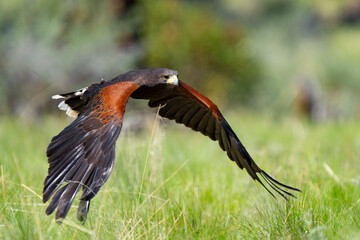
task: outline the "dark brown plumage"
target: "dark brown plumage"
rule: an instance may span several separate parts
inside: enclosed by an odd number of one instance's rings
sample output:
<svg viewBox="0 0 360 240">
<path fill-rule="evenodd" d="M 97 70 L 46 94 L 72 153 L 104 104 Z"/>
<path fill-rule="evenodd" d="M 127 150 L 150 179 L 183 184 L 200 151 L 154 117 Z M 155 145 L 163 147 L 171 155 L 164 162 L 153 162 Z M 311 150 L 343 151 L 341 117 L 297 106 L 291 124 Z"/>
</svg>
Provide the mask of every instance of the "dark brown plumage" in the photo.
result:
<svg viewBox="0 0 360 240">
<path fill-rule="evenodd" d="M 113 168 L 115 156 L 115 142 L 121 131 L 126 104 L 129 97 L 149 100 L 149 107 L 161 107 L 159 112 L 160 116 L 173 120 L 205 135 L 214 140 L 218 141 L 221 148 L 227 152 L 228 157 L 238 165 L 241 169 L 245 168 L 249 175 L 263 185 L 270 194 L 274 196 L 259 178 L 258 174 L 262 176 L 265 181 L 272 189 L 285 198 L 293 195 L 284 189 L 299 191 L 298 189 L 282 184 L 271 177 L 257 166 L 218 109 L 216 105 L 205 96 L 177 78 L 178 72 L 167 69 L 149 69 L 128 72 L 117 77 L 110 81 L 104 81 L 73 92 L 53 96 L 54 99 L 65 98 L 65 100 L 59 104 L 59 108 L 66 111 L 69 116 L 78 116 L 71 124 L 51 140 L 47 150 L 47 155 L 50 166 L 44 184 L 43 199 L 45 203 L 52 197 L 51 201 L 46 210 L 46 214 L 51 214 L 57 207 L 56 218 L 58 222 L 65 218 L 76 195 L 81 188 L 83 189 L 78 210 L 78 220 L 85 222 L 91 201 L 108 178 Z"/>
</svg>

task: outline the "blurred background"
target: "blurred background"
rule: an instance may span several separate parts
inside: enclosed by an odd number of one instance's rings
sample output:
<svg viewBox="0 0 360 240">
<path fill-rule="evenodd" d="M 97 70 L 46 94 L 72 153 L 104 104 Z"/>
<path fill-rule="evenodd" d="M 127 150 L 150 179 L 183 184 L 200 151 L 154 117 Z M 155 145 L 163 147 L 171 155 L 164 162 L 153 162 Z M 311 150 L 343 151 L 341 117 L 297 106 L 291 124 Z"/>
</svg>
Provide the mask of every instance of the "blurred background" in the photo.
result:
<svg viewBox="0 0 360 240">
<path fill-rule="evenodd" d="M 265 112 L 277 116 L 293 116 L 318 121 L 360 118 L 360 0 L 295 1 L 279 0 L 262 1 L 230 0 L 197 1 L 163 0 L 132 0 L 78 1 L 16 0 L 12 1 L 0 0 L 0 115 L 11 115 L 26 119 L 34 119 L 54 111 L 56 106 L 49 96 L 57 93 L 69 91 L 86 86 L 103 78 L 107 80 L 127 71 L 142 68 L 166 67 L 178 70 L 180 78 L 207 95 L 223 109 L 246 109 Z"/>
<path fill-rule="evenodd" d="M 360 136 L 360 0 L 101 0 L 0 0 L 0 239 L 277 239 L 360 239 Z M 112 175 L 93 201 L 86 226 L 76 222 L 77 197 L 64 225 L 58 227 L 53 216 L 44 215 L 47 204 L 42 203 L 43 182 L 49 166 L 46 157 L 46 149 L 51 139 L 73 120 L 57 108 L 58 102 L 51 99 L 51 95 L 72 91 L 104 79 L 109 80 L 130 69 L 165 67 L 177 70 L 181 79 L 205 94 L 216 103 L 257 164 L 277 180 L 302 190 L 293 201 L 274 201 L 266 191 L 226 157 L 215 142 L 174 123 L 165 131 L 167 122 L 155 117 L 156 109 L 148 109 L 146 101 L 130 100 L 121 134 L 117 143 L 117 158 Z"/>
</svg>

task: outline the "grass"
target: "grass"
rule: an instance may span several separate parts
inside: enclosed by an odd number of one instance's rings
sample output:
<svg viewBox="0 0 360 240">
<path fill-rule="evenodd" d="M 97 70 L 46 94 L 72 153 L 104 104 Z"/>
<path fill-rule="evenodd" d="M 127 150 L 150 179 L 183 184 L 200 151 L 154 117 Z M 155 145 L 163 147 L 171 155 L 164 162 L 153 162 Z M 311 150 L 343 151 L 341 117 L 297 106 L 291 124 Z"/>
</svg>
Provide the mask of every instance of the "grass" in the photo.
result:
<svg viewBox="0 0 360 240">
<path fill-rule="evenodd" d="M 77 199 L 62 225 L 55 224 L 54 215 L 48 216 L 44 214 L 46 206 L 41 199 L 43 181 L 47 173 L 46 147 L 52 137 L 68 124 L 70 120 L 47 117 L 38 122 L 29 123 L 6 117 L 0 117 L 0 239 L 234 239 L 360 239 L 360 163 L 360 121 L 351 121 L 340 123 L 330 122 L 316 125 L 291 119 L 275 121 L 263 115 L 242 112 L 238 114 L 230 113 L 228 120 L 257 163 L 272 176 L 285 183 L 303 189 L 297 198 L 287 202 L 281 199 L 274 200 L 259 184 L 251 180 L 249 176 L 228 159 L 215 142 L 177 125 L 162 121 L 152 121 L 144 131 L 137 133 L 124 130 L 117 143 L 117 152 L 115 168 L 109 180 L 93 200 L 86 225 L 81 225 L 76 219 Z"/>
</svg>

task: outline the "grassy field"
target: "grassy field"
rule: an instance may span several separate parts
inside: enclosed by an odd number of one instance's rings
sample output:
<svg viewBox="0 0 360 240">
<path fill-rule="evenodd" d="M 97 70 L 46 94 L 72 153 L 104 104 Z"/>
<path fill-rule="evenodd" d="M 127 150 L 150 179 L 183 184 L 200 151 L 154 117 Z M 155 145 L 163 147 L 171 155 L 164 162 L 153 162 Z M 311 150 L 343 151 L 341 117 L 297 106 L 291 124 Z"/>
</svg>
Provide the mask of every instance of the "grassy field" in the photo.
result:
<svg viewBox="0 0 360 240">
<path fill-rule="evenodd" d="M 243 112 L 237 114 L 229 113 L 228 121 L 260 167 L 282 182 L 300 188 L 303 192 L 287 202 L 282 199 L 274 199 L 257 183 L 228 159 L 215 142 L 182 127 L 165 121 L 152 121 L 143 132 L 135 133 L 124 130 L 118 140 L 115 168 L 109 180 L 92 201 L 87 223 L 82 226 L 76 219 L 77 199 L 62 225 L 55 224 L 54 215 L 45 216 L 46 204 L 41 203 L 42 186 L 48 167 L 45 151 L 50 139 L 69 123 L 70 119 L 49 117 L 39 122 L 27 123 L 7 117 L 0 117 L 0 239 L 360 239 L 360 122 L 351 122 L 312 124 L 291 119 L 275 120 L 263 115 L 254 115 Z"/>
</svg>

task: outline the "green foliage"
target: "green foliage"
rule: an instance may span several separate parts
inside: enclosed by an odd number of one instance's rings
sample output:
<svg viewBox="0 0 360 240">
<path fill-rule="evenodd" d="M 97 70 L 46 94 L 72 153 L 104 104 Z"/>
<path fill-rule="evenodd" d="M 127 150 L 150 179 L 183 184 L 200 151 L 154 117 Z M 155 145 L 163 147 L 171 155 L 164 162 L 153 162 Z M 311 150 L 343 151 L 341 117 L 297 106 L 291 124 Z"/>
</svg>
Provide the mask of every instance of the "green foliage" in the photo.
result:
<svg viewBox="0 0 360 240">
<path fill-rule="evenodd" d="M 215 99 L 215 102 L 226 103 L 225 95 L 232 100 L 249 103 L 256 87 L 260 82 L 259 66 L 255 62 L 247 45 L 245 31 L 240 24 L 227 23 L 204 5 L 191 3 L 184 1 L 174 1 L 156 0 L 154 1 L 142 1 L 141 8 L 141 38 L 145 52 L 144 65 L 150 67 L 162 66 L 177 69 L 181 78 L 192 84 L 201 91 L 205 92 Z"/>
<path fill-rule="evenodd" d="M 116 14 L 111 5 L 112 1 L 55 1 L 37 0 L 30 4 L 25 0 L 0 1 L 0 30 L 1 34 L 0 43 L 0 91 L 2 99 L 0 109 L 27 117 L 42 112 L 47 106 L 49 96 L 59 91 L 70 91 L 69 86 L 76 88 L 83 87 L 101 79 L 101 77 L 108 79 L 113 77 L 124 71 L 133 69 L 138 52 L 134 45 L 124 49 L 118 47 L 122 39 L 128 35 L 133 22 L 129 21 L 118 22 Z"/>
<path fill-rule="evenodd" d="M 298 85 L 305 79 L 318 86 L 318 96 L 325 104 L 330 118 L 339 118 L 359 116 L 360 71 L 358 66 L 360 53 L 359 44 L 359 30 L 360 18 L 356 9 L 357 1 L 353 0 L 339 1 L 335 0 L 327 1 L 291 1 L 277 0 L 265 1 L 223 0 L 225 10 L 236 16 L 239 22 L 245 25 L 250 42 L 257 53 L 257 58 L 261 60 L 261 67 L 264 77 L 261 87 L 256 95 L 261 105 L 278 115 L 292 113 Z M 353 16 L 352 22 L 346 19 Z"/>
<path fill-rule="evenodd" d="M 275 200 L 258 184 L 226 157 L 216 143 L 197 133 L 179 128 L 164 127 L 162 121 L 151 122 L 148 129 L 135 135 L 125 130 L 121 134 L 118 144 L 115 168 L 109 180 L 92 201 L 88 221 L 82 226 L 76 219 L 77 199 L 73 205 L 64 223 L 60 226 L 55 223 L 54 216 L 46 216 L 44 212 L 46 207 L 41 201 L 42 185 L 48 169 L 45 150 L 52 136 L 59 132 L 70 121 L 56 118 L 47 118 L 35 123 L 25 122 L 10 118 L 0 118 L 0 195 L 0 239 L 192 239 L 356 239 L 360 237 L 360 211 L 359 168 L 360 142 L 357 134 L 360 130 L 359 122 L 330 123 L 321 125 L 311 125 L 291 120 L 275 121 L 265 116 L 243 112 L 229 115 L 228 120 L 257 163 L 272 176 L 303 191 L 287 202 L 281 199 Z"/>
<path fill-rule="evenodd" d="M 221 106 L 227 103 L 242 103 L 248 107 L 261 106 L 280 116 L 293 112 L 297 83 L 304 79 L 315 82 L 321 91 L 319 98 L 326 103 L 329 114 L 338 118 L 359 116 L 359 91 L 359 21 L 356 17 L 356 0 L 336 1 L 294 1 L 278 0 L 264 1 L 228 0 L 214 1 L 210 4 L 200 1 L 161 0 L 147 1 L 136 1 L 133 8 L 127 7 L 124 0 L 86 1 L 56 1 L 36 0 L 30 6 L 26 0 L 0 1 L 0 112 L 19 114 L 25 118 L 34 117 L 50 109 L 47 99 L 53 94 L 86 86 L 103 78 L 109 79 L 123 72 L 137 68 L 168 67 L 179 71 L 181 79 L 190 83 Z"/>
<path fill-rule="evenodd" d="M 192 83 L 201 90 L 215 97 L 215 102 L 226 103 L 225 94 L 239 101 L 248 99 L 254 88 L 259 82 L 259 70 L 247 49 L 245 41 L 245 31 L 237 25 L 227 25 L 218 15 L 201 5 L 179 1 L 145 1 L 138 3 L 134 9 L 122 9 L 113 1 L 67 1 L 63 2 L 38 0 L 29 6 L 25 0 L 1 1 L 0 30 L 2 36 L 0 40 L 0 53 L 2 57 L 0 67 L 0 76 L 1 110 L 27 117 L 40 113 L 48 107 L 45 100 L 56 91 L 69 91 L 69 86 L 79 88 L 99 80 L 102 77 L 109 79 L 123 72 L 141 67 L 167 67 L 179 70 L 183 79 Z M 144 53 L 140 54 L 140 44 Z M 132 37 L 139 34 L 139 39 Z"/>
<path fill-rule="evenodd" d="M 328 80 L 328 85 L 334 88 L 348 88 L 348 91 L 352 89 L 358 93 L 360 90 L 360 70 L 357 66 L 360 61 L 360 45 L 358 44 L 360 40 L 360 31 L 355 28 L 343 28 L 332 32 L 329 37 L 326 43 L 330 50 L 327 54 L 329 61 L 324 61 L 326 70 L 326 77 Z"/>
</svg>

